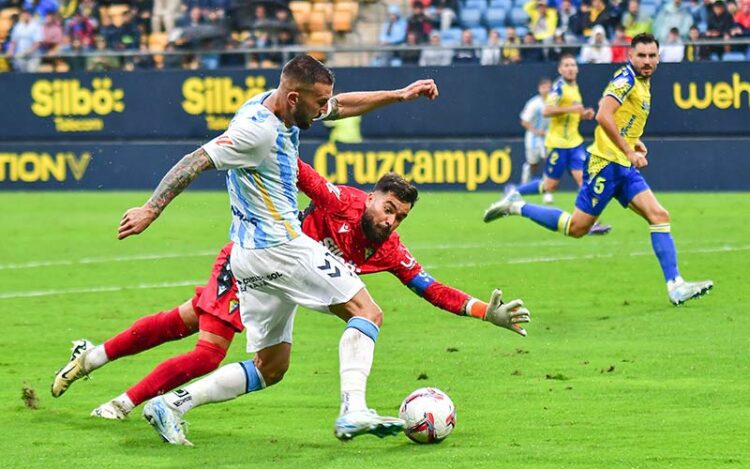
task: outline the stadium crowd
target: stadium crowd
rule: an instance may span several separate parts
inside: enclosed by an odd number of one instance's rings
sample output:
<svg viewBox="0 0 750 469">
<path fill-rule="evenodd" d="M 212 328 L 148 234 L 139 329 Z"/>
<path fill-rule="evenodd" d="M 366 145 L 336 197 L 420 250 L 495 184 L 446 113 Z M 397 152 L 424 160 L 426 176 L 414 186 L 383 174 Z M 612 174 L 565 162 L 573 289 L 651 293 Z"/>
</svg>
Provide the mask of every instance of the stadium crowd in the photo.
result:
<svg viewBox="0 0 750 469">
<path fill-rule="evenodd" d="M 22 71 L 56 71 L 171 68 L 212 69 L 223 67 L 243 67 L 278 66 L 284 59 L 278 48 L 298 44 L 331 45 L 333 33 L 352 31 L 359 5 L 356 1 L 314 2 L 275 0 L 127 0 L 67 0 L 0 0 L 0 40 L 3 59 L 0 68 Z M 362 42 L 404 49 L 377 53 L 373 65 L 432 65 L 471 64 L 493 65 L 555 60 L 563 53 L 574 53 L 582 63 L 624 63 L 630 38 L 641 32 L 652 32 L 662 44 L 661 59 L 665 62 L 709 60 L 747 60 L 750 56 L 747 44 L 701 44 L 705 39 L 726 40 L 750 37 L 750 0 L 411 0 L 383 5 L 388 11 L 377 38 L 362 38 Z M 240 50 L 269 48 L 269 53 L 245 53 Z M 337 14 L 346 13 L 343 26 Z"/>
</svg>

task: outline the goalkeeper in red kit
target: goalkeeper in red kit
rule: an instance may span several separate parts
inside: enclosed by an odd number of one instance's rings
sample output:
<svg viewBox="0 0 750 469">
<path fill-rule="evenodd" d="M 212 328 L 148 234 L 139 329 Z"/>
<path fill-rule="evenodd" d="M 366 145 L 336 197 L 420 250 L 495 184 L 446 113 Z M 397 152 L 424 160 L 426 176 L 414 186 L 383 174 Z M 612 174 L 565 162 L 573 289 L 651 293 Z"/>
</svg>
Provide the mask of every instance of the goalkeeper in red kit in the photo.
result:
<svg viewBox="0 0 750 469">
<path fill-rule="evenodd" d="M 298 188 L 311 199 L 310 206 L 301 214 L 304 233 L 323 244 L 357 275 L 389 271 L 414 292 L 435 306 L 457 315 L 478 318 L 525 336 L 527 331 L 521 326 L 530 320 L 529 313 L 520 299 L 503 304 L 499 289 L 492 292 L 489 304 L 438 281 L 425 271 L 401 241 L 396 229 L 408 215 L 417 198 L 417 189 L 395 173 L 384 174 L 370 193 L 348 186 L 337 186 L 329 183 L 310 166 L 298 159 Z M 75 341 L 71 360 L 56 374 L 52 387 L 52 395 L 59 398 L 72 383 L 110 362 L 198 332 L 198 342 L 191 352 L 163 361 L 153 371 L 124 393 L 94 409 L 92 416 L 110 419 L 123 419 L 139 404 L 218 368 L 235 334 L 243 330 L 236 287 L 230 266 L 231 243 L 227 243 L 217 257 L 206 287 L 198 287 L 192 299 L 171 310 L 140 318 L 132 326 L 98 346 L 84 340 Z M 328 275 L 342 275 L 337 266 L 331 264 Z"/>
</svg>

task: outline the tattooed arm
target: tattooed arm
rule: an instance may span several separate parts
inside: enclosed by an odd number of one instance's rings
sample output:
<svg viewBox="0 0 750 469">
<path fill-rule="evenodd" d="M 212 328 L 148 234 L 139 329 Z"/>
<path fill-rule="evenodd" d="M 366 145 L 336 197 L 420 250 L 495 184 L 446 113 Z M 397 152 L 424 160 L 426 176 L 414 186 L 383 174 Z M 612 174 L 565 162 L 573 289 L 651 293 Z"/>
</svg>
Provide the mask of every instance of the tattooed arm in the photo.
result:
<svg viewBox="0 0 750 469">
<path fill-rule="evenodd" d="M 143 232 L 162 212 L 170 202 L 186 188 L 204 170 L 214 168 L 214 163 L 202 147 L 197 150 L 185 156 L 176 164 L 170 170 L 164 177 L 150 198 L 143 206 L 129 209 L 124 215 L 120 223 L 118 234 L 118 239 L 123 239 L 129 236 Z"/>
<path fill-rule="evenodd" d="M 403 101 L 411 101 L 423 95 L 432 101 L 438 97 L 438 89 L 433 79 L 415 81 L 403 89 L 388 91 L 351 92 L 338 94 L 329 101 L 329 109 L 323 120 L 332 120 L 361 115 L 383 106 Z"/>
</svg>

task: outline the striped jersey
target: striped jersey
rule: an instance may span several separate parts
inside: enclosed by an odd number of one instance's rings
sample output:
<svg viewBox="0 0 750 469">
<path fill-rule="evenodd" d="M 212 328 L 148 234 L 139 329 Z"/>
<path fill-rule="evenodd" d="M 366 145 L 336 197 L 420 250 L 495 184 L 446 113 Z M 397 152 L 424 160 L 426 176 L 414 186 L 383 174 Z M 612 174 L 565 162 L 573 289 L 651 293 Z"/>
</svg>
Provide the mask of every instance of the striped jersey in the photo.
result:
<svg viewBox="0 0 750 469">
<path fill-rule="evenodd" d="M 528 100 L 519 116 L 521 120 L 528 122 L 536 129 L 541 129 L 546 132 L 549 126 L 549 119 L 543 116 L 545 104 L 542 96 L 537 94 Z M 527 130 L 525 134 L 525 144 L 526 148 L 544 147 L 545 137 L 536 135 L 532 132 Z"/>
<path fill-rule="evenodd" d="M 270 90 L 247 101 L 235 114 L 226 132 L 205 144 L 203 148 L 212 160 L 216 168 L 228 170 L 226 180 L 232 215 L 232 224 L 230 230 L 230 240 L 247 249 L 262 249 L 282 244 L 299 236 L 301 229 L 298 217 L 297 192 L 297 164 L 299 140 L 299 127 L 288 127 L 261 103 L 276 90 Z"/>
</svg>

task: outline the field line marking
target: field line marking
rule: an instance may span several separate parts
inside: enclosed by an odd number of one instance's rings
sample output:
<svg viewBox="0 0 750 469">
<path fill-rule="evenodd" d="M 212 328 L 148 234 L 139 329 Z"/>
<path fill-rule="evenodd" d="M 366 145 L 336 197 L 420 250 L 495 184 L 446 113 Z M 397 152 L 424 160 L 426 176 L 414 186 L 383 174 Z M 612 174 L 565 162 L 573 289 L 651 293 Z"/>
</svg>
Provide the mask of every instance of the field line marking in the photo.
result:
<svg viewBox="0 0 750 469">
<path fill-rule="evenodd" d="M 179 253 L 141 254 L 121 256 L 91 257 L 86 257 L 78 259 L 40 261 L 32 261 L 21 263 L 16 263 L 0 264 L 0 270 L 11 270 L 35 268 L 41 267 L 64 266 L 94 264 L 112 262 L 125 262 L 141 260 L 157 260 L 186 257 L 194 257 L 213 256 L 217 255 L 218 250 L 203 251 L 188 253 Z"/>
<path fill-rule="evenodd" d="M 115 292 L 127 290 L 150 289 L 168 288 L 190 286 L 201 285 L 205 280 L 196 280 L 154 283 L 145 283 L 129 286 L 108 286 L 79 288 L 57 289 L 10 292 L 0 293 L 0 300 L 4 299 L 23 298 L 76 294 L 92 293 Z"/>
</svg>

